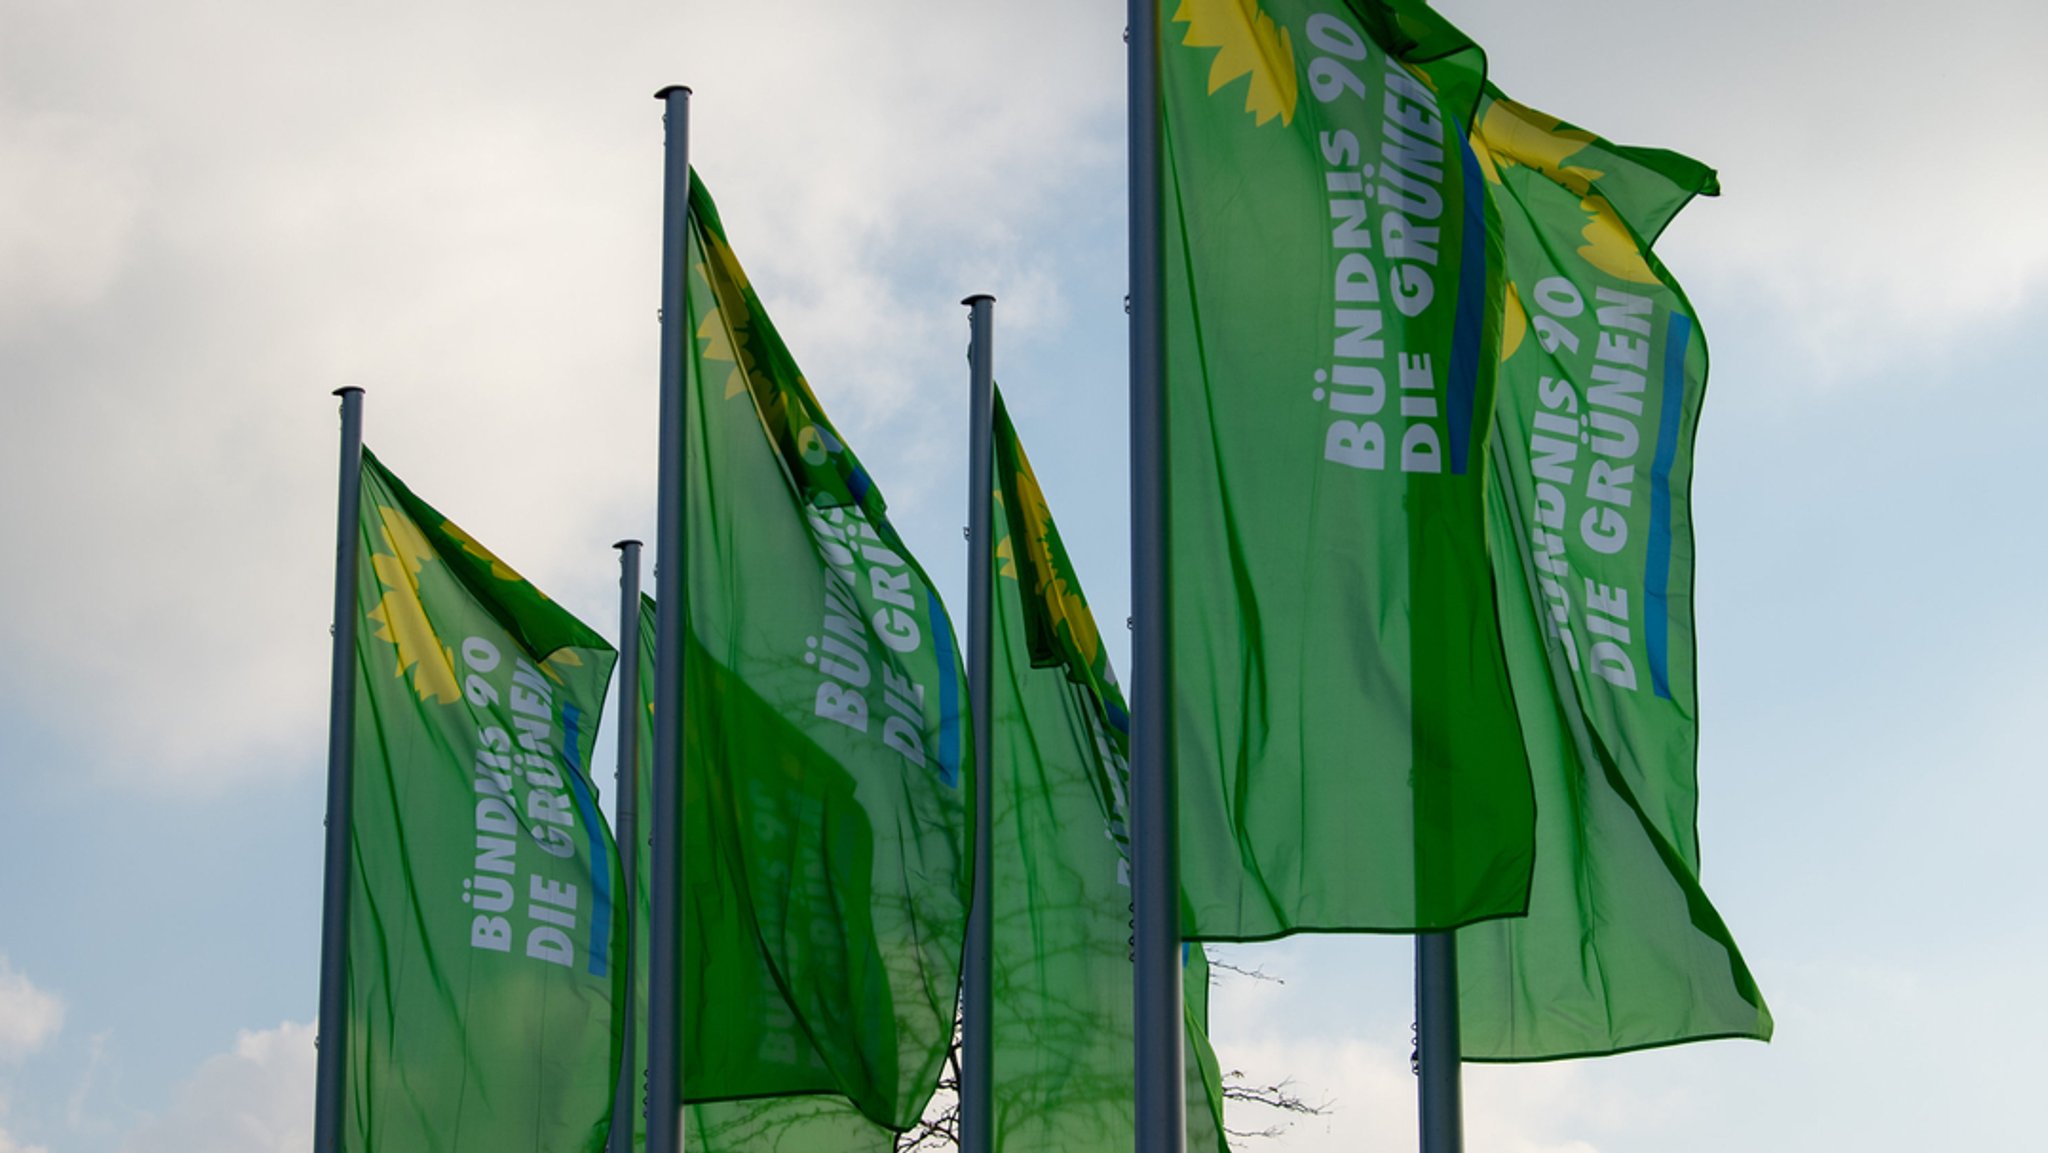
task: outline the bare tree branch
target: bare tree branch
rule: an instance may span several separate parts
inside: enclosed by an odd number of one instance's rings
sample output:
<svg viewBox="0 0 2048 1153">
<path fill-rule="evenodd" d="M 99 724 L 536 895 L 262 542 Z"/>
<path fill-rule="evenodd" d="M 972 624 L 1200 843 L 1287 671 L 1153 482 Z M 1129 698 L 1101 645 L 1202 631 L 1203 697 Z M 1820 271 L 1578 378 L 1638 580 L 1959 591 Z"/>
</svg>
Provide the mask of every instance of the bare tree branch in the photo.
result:
<svg viewBox="0 0 2048 1153">
<path fill-rule="evenodd" d="M 959 1118 L 959 1103 L 961 1048 L 960 1023 L 956 1015 L 954 1034 L 934 1095 L 918 1123 L 898 1135 L 894 1147 L 896 1153 L 933 1153 L 940 1150 L 956 1150 L 960 1147 Z"/>
<path fill-rule="evenodd" d="M 1261 1128 L 1239 1128 L 1225 1124 L 1224 1133 L 1232 1141 L 1254 1141 L 1281 1137 L 1291 1126 L 1293 1117 L 1324 1115 L 1335 1108 L 1331 1101 L 1311 1102 L 1295 1091 L 1292 1077 L 1273 1084 L 1250 1084 L 1244 1071 L 1233 1070 L 1223 1075 L 1223 1099 L 1241 1119 L 1246 1109 L 1270 1109 L 1286 1115 Z M 932 1100 L 917 1123 L 896 1137 L 895 1153 L 937 1153 L 959 1149 L 959 1101 L 961 1049 L 959 1023 L 956 1018 L 954 1035 Z M 1284 979 L 1267 974 L 1263 969 L 1251 969 L 1210 958 L 1211 972 L 1220 971 L 1255 980 L 1284 983 Z"/>
<path fill-rule="evenodd" d="M 1244 1074 L 1240 1071 L 1233 1071 L 1225 1075 L 1223 1088 L 1225 1100 L 1251 1103 L 1286 1112 L 1310 1116 L 1321 1115 L 1331 1110 L 1331 1102 L 1311 1103 L 1292 1091 L 1292 1078 L 1270 1085 L 1251 1085 L 1243 1083 Z"/>
<path fill-rule="evenodd" d="M 1248 969 L 1230 962 L 1218 959 L 1212 956 L 1209 960 L 1209 965 L 1213 973 L 1220 971 L 1240 975 L 1254 980 L 1285 984 L 1285 979 L 1267 974 L 1263 968 Z M 1212 984 L 1217 979 L 1212 974 Z"/>
</svg>

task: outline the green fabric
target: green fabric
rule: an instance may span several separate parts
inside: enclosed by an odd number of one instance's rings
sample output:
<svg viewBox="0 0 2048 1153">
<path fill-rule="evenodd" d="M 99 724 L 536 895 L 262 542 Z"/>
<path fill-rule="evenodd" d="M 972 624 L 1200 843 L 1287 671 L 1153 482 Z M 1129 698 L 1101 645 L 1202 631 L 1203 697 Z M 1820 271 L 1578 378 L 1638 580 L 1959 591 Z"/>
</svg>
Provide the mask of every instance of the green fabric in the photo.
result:
<svg viewBox="0 0 2048 1153">
<path fill-rule="evenodd" d="M 1129 718 L 1102 640 L 1035 476 L 998 395 L 993 428 L 994 464 L 991 717 L 992 871 L 993 1128 L 997 1150 L 1128 1151 L 1134 1139 L 1131 911 L 1127 826 Z M 1221 1089 L 1206 1033 L 1207 962 L 1195 945 L 1187 972 L 1189 1149 L 1221 1150 Z"/>
<path fill-rule="evenodd" d="M 895 1132 L 867 1120 L 846 1098 L 834 1096 L 806 1096 L 692 1104 L 684 1107 L 685 1146 L 695 1153 L 884 1153 L 894 1148 Z M 638 648 L 641 696 L 638 713 L 641 727 L 635 783 L 639 813 L 652 812 L 653 763 L 652 720 L 655 698 L 655 601 L 643 595 L 640 606 Z M 647 1021 L 648 920 L 651 915 L 651 828 L 643 818 L 640 828 L 640 852 L 636 858 L 634 1003 L 637 1022 Z M 635 1032 L 636 1049 L 630 1071 L 634 1084 L 644 1084 L 646 1064 L 646 1031 L 644 1026 Z M 645 1109 L 636 1113 L 634 1149 L 646 1150 Z"/>
<path fill-rule="evenodd" d="M 1492 93 L 1474 135 L 1504 230 L 1509 278 L 1491 504 L 1502 616 L 1538 794 L 1538 859 L 1528 918 L 1473 926 L 1459 932 L 1461 1039 L 1467 1060 L 1527 1060 L 1606 1053 L 1713 1037 L 1770 1037 L 1773 1022 L 1729 932 L 1698 884 L 1691 456 L 1708 357 L 1685 298 L 1648 243 L 1691 197 L 1716 190 L 1711 170 L 1673 153 L 1619 147 Z"/>
<path fill-rule="evenodd" d="M 647 1150 L 647 977 L 654 967 L 649 951 L 652 939 L 647 928 L 653 921 L 653 699 L 653 640 L 656 624 L 652 597 L 642 593 L 639 605 L 639 634 L 632 649 L 639 664 L 639 698 L 630 713 L 640 732 L 633 744 L 633 808 L 637 846 L 633 846 L 633 1052 L 625 1062 L 625 1076 L 633 1081 L 633 1149 Z M 628 709 L 621 701 L 621 726 Z M 625 646 L 625 636 L 617 641 Z"/>
<path fill-rule="evenodd" d="M 617 1058 L 626 920 L 611 904 L 619 885 L 617 857 L 587 770 L 615 654 L 609 645 L 416 496 L 365 451 L 361 492 L 347 983 L 343 1148 L 358 1153 L 560 1153 L 601 1149 L 607 1130 Z"/>
<path fill-rule="evenodd" d="M 1186 1149 L 1191 1153 L 1229 1149 L 1224 1122 L 1225 1101 L 1221 1069 L 1209 1036 L 1209 1014 L 1210 964 L 1204 946 L 1198 942 L 1184 942 L 1185 1055 Z"/>
<path fill-rule="evenodd" d="M 963 675 L 951 624 L 937 595 L 887 519 L 881 497 L 816 402 L 738 266 L 703 182 L 693 181 L 688 246 L 685 485 L 686 586 L 683 973 L 684 1099 L 697 1102 L 812 1093 L 845 1095 L 873 1122 L 900 1130 L 914 1123 L 933 1090 L 952 1032 L 969 886 L 968 749 Z"/>
<path fill-rule="evenodd" d="M 684 1112 L 684 1143 L 689 1153 L 888 1153 L 895 1148 L 896 1132 L 869 1121 L 842 1096 L 805 1096 L 689 1105 Z"/>
<path fill-rule="evenodd" d="M 633 1052 L 628 1055 L 622 1075 L 628 1077 L 635 1087 L 632 1148 L 645 1151 L 647 1143 L 647 1069 L 651 962 L 652 862 L 654 734 L 653 719 L 656 696 L 656 616 L 654 599 L 644 594 L 640 598 L 635 652 L 638 663 L 639 701 L 631 713 L 638 728 L 633 782 L 636 820 L 631 934 L 633 955 L 632 986 Z"/>
<path fill-rule="evenodd" d="M 1534 803 L 1493 604 L 1485 526 L 1486 440 L 1500 323 L 1500 252 L 1490 245 L 1486 191 L 1463 131 L 1484 72 L 1478 49 L 1425 7 L 1316 0 L 1169 0 L 1163 6 L 1164 167 L 1167 567 L 1185 934 L 1204 939 L 1255 939 L 1301 930 L 1434 930 L 1525 911 L 1533 854 Z M 1438 61 L 1440 98 L 1388 52 Z"/>
</svg>

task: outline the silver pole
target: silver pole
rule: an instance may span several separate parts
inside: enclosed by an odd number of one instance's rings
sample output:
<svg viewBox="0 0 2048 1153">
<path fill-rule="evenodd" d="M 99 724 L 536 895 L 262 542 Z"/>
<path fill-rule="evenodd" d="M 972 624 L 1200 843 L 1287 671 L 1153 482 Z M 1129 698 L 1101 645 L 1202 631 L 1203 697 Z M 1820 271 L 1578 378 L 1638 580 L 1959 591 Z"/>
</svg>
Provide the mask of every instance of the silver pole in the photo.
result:
<svg viewBox="0 0 2048 1153">
<path fill-rule="evenodd" d="M 682 1146 L 681 1108 L 683 1071 L 681 1033 L 682 875 L 681 776 L 685 769 L 681 745 L 687 569 L 683 523 L 685 422 L 686 260 L 690 171 L 688 157 L 689 87 L 669 86 L 656 94 L 666 107 L 662 257 L 658 503 L 656 551 L 657 625 L 652 834 L 648 1050 L 648 1153 L 679 1153 Z"/>
<path fill-rule="evenodd" d="M 993 475 L 992 452 L 992 295 L 974 294 L 961 302 L 970 308 L 970 469 L 968 631 L 969 701 L 975 757 L 973 783 L 972 889 L 962 982 L 961 1153 L 989 1153 L 992 1149 L 992 958 L 991 881 L 992 793 L 990 690 L 992 669 L 991 632 L 991 568 Z"/>
<path fill-rule="evenodd" d="M 322 936 L 316 1056 L 315 1153 L 339 1153 L 342 1142 L 342 1092 L 345 1060 L 347 923 L 351 878 L 351 818 L 356 656 L 358 550 L 361 537 L 360 513 L 363 389 L 351 385 L 334 391 L 341 399 L 341 442 L 334 602 L 333 607 L 327 802 L 325 828 Z"/>
<path fill-rule="evenodd" d="M 1136 1147 L 1139 1153 L 1181 1153 L 1185 1145 L 1183 1006 L 1175 788 L 1172 773 L 1170 663 L 1166 628 L 1169 616 L 1165 575 L 1165 503 L 1163 257 L 1159 207 L 1162 184 L 1160 139 L 1159 0 L 1128 0 L 1129 228 L 1132 516 L 1133 699 L 1132 810 Z"/>
<path fill-rule="evenodd" d="M 632 1139 L 639 1097 L 634 1061 L 637 1030 L 635 984 L 637 978 L 635 941 L 645 928 L 639 922 L 637 899 L 637 868 L 639 852 L 637 779 L 639 702 L 640 698 L 639 611 L 642 542 L 628 538 L 614 544 L 620 553 L 620 600 L 619 649 L 621 668 L 615 720 L 618 728 L 615 780 L 615 836 L 623 877 L 622 900 L 631 928 L 623 964 L 627 1003 L 622 1031 L 622 1057 L 607 1147 L 609 1153 L 633 1153 Z"/>
<path fill-rule="evenodd" d="M 1420 1145 L 1422 1153 L 1462 1153 L 1461 1080 L 1457 966 L 1454 932 L 1419 933 L 1416 938 L 1417 992 L 1417 1036 Z"/>
</svg>

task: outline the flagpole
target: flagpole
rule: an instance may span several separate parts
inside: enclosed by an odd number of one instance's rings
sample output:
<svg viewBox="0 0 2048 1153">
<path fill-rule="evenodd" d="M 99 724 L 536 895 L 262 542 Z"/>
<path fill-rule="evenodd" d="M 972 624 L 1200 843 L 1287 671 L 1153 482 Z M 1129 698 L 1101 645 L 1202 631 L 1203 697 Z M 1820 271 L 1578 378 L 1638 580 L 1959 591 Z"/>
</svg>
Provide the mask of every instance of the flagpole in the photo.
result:
<svg viewBox="0 0 2048 1153">
<path fill-rule="evenodd" d="M 334 602 L 333 606 L 327 798 L 325 828 L 322 933 L 316 1050 L 316 1087 L 314 1145 L 315 1153 L 338 1153 L 341 1147 L 342 1101 L 346 1029 L 346 941 L 351 868 L 350 837 L 355 699 L 358 552 L 361 535 L 360 512 L 363 388 L 348 385 L 334 391 L 341 399 L 341 442 Z"/>
<path fill-rule="evenodd" d="M 658 501 L 656 551 L 657 633 L 652 832 L 647 1104 L 649 1153 L 679 1153 L 682 1146 L 681 952 L 681 808 L 684 615 L 687 601 L 683 505 L 685 422 L 686 261 L 690 172 L 688 154 L 689 87 L 669 86 L 655 95 L 665 103 L 664 185 L 662 255 Z"/>
<path fill-rule="evenodd" d="M 1159 209 L 1162 180 L 1160 143 L 1159 0 L 1128 0 L 1129 229 L 1132 517 L 1133 700 L 1132 723 L 1132 847 L 1136 1142 L 1137 1153 L 1181 1153 L 1185 1144 L 1183 1005 L 1175 790 L 1172 776 L 1165 542 L 1163 253 Z"/>
<path fill-rule="evenodd" d="M 1461 1071 L 1455 933 L 1446 931 L 1416 935 L 1418 1092 L 1421 1153 L 1462 1153 Z"/>
<path fill-rule="evenodd" d="M 620 553 L 619 688 L 615 720 L 618 730 L 615 778 L 615 835 L 623 877 L 622 902 L 632 926 L 623 964 L 627 1004 L 621 1036 L 622 1056 L 607 1147 L 608 1153 L 633 1153 L 632 1140 L 639 1096 L 634 1076 L 637 998 L 635 992 L 637 951 L 632 944 L 643 928 L 638 924 L 637 867 L 640 843 L 637 808 L 638 717 L 640 696 L 639 611 L 642 541 L 628 539 L 615 542 Z"/>
<path fill-rule="evenodd" d="M 992 295 L 978 293 L 961 301 L 970 309 L 970 466 L 968 639 L 969 700 L 975 758 L 972 886 L 962 984 L 962 1042 L 960 1138 L 962 1153 L 989 1153 L 992 1149 L 992 986 L 991 853 L 992 819 L 990 681 L 992 666 L 991 634 L 992 452 Z"/>
</svg>

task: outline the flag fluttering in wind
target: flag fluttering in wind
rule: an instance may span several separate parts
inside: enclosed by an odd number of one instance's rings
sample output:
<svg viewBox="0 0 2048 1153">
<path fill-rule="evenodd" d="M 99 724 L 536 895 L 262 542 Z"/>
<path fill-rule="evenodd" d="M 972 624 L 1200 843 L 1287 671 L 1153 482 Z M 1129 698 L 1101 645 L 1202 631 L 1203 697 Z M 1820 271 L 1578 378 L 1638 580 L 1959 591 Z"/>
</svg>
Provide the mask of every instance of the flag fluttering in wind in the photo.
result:
<svg viewBox="0 0 2048 1153">
<path fill-rule="evenodd" d="M 990 782 L 992 791 L 993 1132 L 996 1150 L 1127 1151 L 1133 1140 L 1131 901 L 1128 814 L 1129 716 L 1096 624 L 1035 476 L 998 395 L 993 421 L 993 533 L 983 547 L 993 548 Z M 1199 944 L 1186 954 L 1188 1149 L 1222 1150 L 1220 1072 L 1206 1036 L 1207 966 Z"/>
<path fill-rule="evenodd" d="M 588 769 L 614 653 L 610 645 L 405 487 L 366 450 L 362 460 L 350 879 L 341 1146 L 356 1153 L 553 1153 L 601 1150 L 609 1121 L 623 990 L 624 911 L 614 907 L 619 865 Z"/>
<path fill-rule="evenodd" d="M 683 1118 L 686 1148 L 701 1153 L 890 1153 L 896 1133 L 865 1118 L 847 1098 L 835 1095 L 809 1095 L 714 1102 L 685 1106 Z M 642 727 L 635 781 L 641 812 L 651 808 L 653 763 L 651 722 L 655 703 L 654 659 L 656 630 L 655 601 L 645 596 L 640 603 L 638 649 L 641 671 L 638 716 Z M 634 947 L 636 956 L 634 1010 L 644 1021 L 647 1004 L 648 923 L 651 915 L 651 856 L 644 838 L 635 860 L 637 871 Z M 636 1050 L 628 1072 L 636 1085 L 643 1084 L 646 1066 L 645 1030 L 638 1032 Z M 645 1114 L 641 1113 L 635 1123 L 634 1150 L 646 1150 Z"/>
<path fill-rule="evenodd" d="M 1179 812 L 1184 937 L 1251 940 L 1301 930 L 1429 930 L 1524 912 L 1532 866 L 1534 814 L 1528 768 L 1493 603 L 1485 524 L 1486 446 L 1500 327 L 1500 253 L 1489 229 L 1486 183 L 1466 137 L 1484 73 L 1478 48 L 1421 4 L 1323 0 L 1169 0 L 1161 45 L 1164 125 L 1166 603 Z M 1430 81 L 1409 65 L 1433 60 Z"/>
<path fill-rule="evenodd" d="M 881 495 L 824 414 L 748 283 L 702 181 L 692 180 L 687 258 L 685 560 L 684 865 L 682 995 L 685 1100 L 694 1103 L 804 1094 L 840 1094 L 875 1124 L 900 1130 L 915 1122 L 929 1097 L 952 1036 L 968 891 L 968 740 L 963 672 L 950 620 L 934 589 L 889 522 Z"/>
<path fill-rule="evenodd" d="M 1697 697 L 1694 673 L 1691 453 L 1707 371 L 1707 352 L 1687 299 L 1650 245 L 1692 196 L 1719 191 L 1711 169 L 1671 152 L 1618 146 L 1488 91 L 1472 137 L 1500 218 L 1508 276 L 1490 506 L 1503 626 L 1538 798 L 1537 862 L 1528 918 L 1475 925 L 1458 932 L 1462 1049 L 1467 1060 L 1527 1060 L 1600 1054 L 1714 1037 L 1770 1037 L 1773 1021 L 1730 933 L 1700 887 L 1696 820 Z"/>
</svg>

